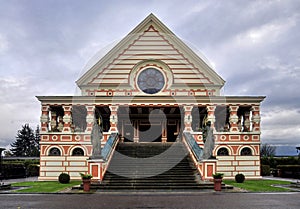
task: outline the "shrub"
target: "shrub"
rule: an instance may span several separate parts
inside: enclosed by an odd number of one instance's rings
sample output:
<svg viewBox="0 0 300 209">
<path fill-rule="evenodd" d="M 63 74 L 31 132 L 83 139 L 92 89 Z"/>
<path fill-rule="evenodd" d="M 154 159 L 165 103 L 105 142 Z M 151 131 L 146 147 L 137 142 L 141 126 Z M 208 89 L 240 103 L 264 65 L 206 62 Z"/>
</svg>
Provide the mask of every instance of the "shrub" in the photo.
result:
<svg viewBox="0 0 300 209">
<path fill-rule="evenodd" d="M 245 176 L 242 174 L 236 174 L 235 179 L 236 182 L 239 183 L 243 183 L 245 179 Z"/>
<path fill-rule="evenodd" d="M 70 178 L 69 174 L 65 173 L 61 173 L 59 176 L 59 182 L 63 184 L 68 184 L 70 182 Z"/>
<path fill-rule="evenodd" d="M 261 165 L 261 175 L 264 176 L 269 176 L 270 174 L 270 166 L 268 165 Z"/>
</svg>

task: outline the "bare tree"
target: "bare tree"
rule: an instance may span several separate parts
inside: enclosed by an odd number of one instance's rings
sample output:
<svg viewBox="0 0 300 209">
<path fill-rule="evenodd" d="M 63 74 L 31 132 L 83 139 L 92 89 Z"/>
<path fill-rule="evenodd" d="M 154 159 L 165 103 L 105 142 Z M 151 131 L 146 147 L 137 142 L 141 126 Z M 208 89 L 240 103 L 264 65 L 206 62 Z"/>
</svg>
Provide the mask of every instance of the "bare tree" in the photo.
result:
<svg viewBox="0 0 300 209">
<path fill-rule="evenodd" d="M 276 147 L 268 144 L 266 143 L 267 144 L 262 144 L 260 151 L 260 156 L 263 157 L 271 157 L 275 156 L 276 152 Z"/>
</svg>

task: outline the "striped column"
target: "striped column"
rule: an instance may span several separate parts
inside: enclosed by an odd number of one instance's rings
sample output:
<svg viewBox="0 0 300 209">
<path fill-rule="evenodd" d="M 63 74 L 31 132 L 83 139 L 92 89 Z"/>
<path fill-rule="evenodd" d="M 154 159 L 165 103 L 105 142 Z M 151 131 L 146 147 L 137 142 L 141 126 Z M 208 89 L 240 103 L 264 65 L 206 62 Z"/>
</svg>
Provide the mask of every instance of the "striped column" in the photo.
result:
<svg viewBox="0 0 300 209">
<path fill-rule="evenodd" d="M 239 106 L 229 106 L 230 116 L 229 120 L 230 124 L 230 131 L 233 132 L 237 132 L 239 131 L 238 126 L 238 118 L 237 113 Z"/>
<path fill-rule="evenodd" d="M 260 107 L 258 106 L 253 106 L 252 109 L 252 119 L 251 117 L 252 123 L 252 131 L 255 132 L 255 131 L 258 132 L 260 131 L 260 119 L 261 121 L 260 114 Z"/>
<path fill-rule="evenodd" d="M 108 131 L 113 132 L 118 132 L 117 128 L 118 118 L 117 113 L 119 106 L 117 105 L 112 105 L 110 106 L 109 107 L 111 112 L 110 117 L 110 130 Z"/>
</svg>

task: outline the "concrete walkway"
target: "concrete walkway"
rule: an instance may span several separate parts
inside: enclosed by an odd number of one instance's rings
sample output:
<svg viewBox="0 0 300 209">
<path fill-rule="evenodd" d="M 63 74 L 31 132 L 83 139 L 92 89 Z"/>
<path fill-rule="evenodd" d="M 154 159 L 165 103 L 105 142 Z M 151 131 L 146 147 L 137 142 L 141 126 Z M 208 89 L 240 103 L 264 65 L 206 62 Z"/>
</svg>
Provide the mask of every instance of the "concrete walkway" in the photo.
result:
<svg viewBox="0 0 300 209">
<path fill-rule="evenodd" d="M 7 184 L 15 183 L 20 182 L 34 181 L 38 181 L 38 177 L 28 177 L 26 178 L 9 179 L 6 179 L 2 180 L 2 183 Z"/>
<path fill-rule="evenodd" d="M 300 181 L 300 179 L 285 178 L 278 177 L 268 176 L 263 176 L 262 179 L 271 180 L 277 180 L 290 182 L 299 183 Z"/>
</svg>

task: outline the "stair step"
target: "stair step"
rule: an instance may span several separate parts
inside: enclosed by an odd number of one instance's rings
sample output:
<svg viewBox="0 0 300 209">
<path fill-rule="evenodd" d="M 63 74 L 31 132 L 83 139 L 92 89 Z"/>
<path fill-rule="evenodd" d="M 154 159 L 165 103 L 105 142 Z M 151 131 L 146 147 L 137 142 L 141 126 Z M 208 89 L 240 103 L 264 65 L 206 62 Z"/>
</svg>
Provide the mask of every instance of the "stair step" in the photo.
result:
<svg viewBox="0 0 300 209">
<path fill-rule="evenodd" d="M 108 169 L 101 184 L 96 185 L 92 184 L 92 188 L 99 189 L 123 190 L 142 189 L 189 189 L 212 188 L 212 184 L 199 184 L 196 180 L 197 171 L 192 162 L 185 147 L 182 143 L 174 142 L 176 143 L 168 143 L 164 144 L 160 143 L 119 143 L 109 165 Z M 162 173 L 155 175 L 158 171 L 162 171 Z"/>
</svg>

